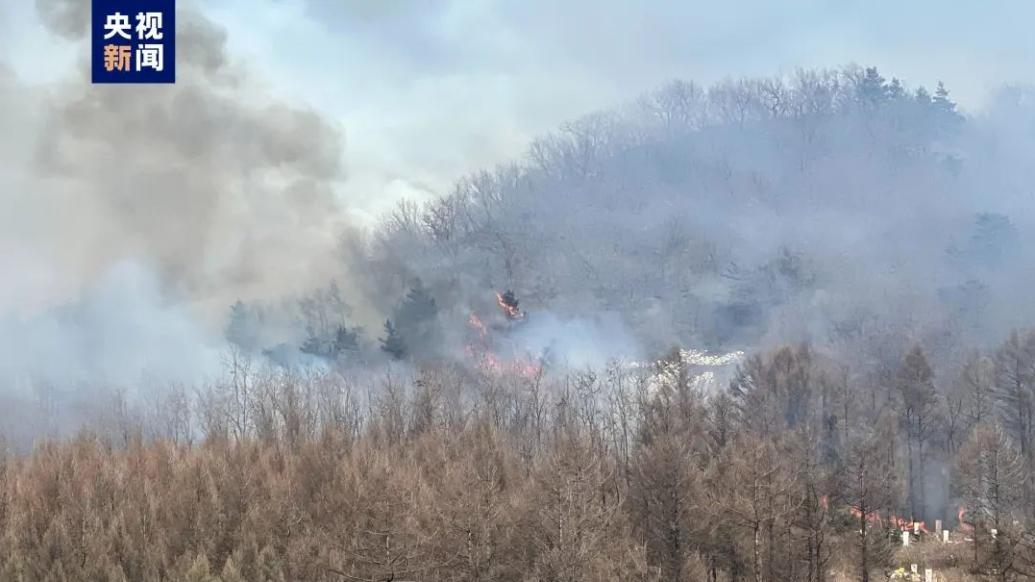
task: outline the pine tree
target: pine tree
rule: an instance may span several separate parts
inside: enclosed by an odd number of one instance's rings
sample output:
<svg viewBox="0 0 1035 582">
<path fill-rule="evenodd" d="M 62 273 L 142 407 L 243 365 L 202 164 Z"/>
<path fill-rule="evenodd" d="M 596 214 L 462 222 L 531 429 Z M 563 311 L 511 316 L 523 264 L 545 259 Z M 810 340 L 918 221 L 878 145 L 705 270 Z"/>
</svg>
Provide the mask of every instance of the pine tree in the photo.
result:
<svg viewBox="0 0 1035 582">
<path fill-rule="evenodd" d="M 251 309 L 239 299 L 230 308 L 229 320 L 225 332 L 225 337 L 227 341 L 249 352 L 259 349 L 258 334 L 261 323 L 255 310 Z"/>
<path fill-rule="evenodd" d="M 349 328 L 348 319 L 351 309 L 345 301 L 336 282 L 332 281 L 326 289 L 321 289 L 299 300 L 298 304 L 300 319 L 300 323 L 304 326 L 306 337 L 299 349 L 304 353 L 330 360 L 336 360 L 346 352 L 359 350 L 359 328 Z"/>
<path fill-rule="evenodd" d="M 860 101 L 865 105 L 872 107 L 877 107 L 887 101 L 889 94 L 889 89 L 884 78 L 879 73 L 876 67 L 869 67 L 865 69 L 863 76 L 859 81 L 857 87 L 857 94 Z"/>
<path fill-rule="evenodd" d="M 385 321 L 384 327 L 385 337 L 380 339 L 382 350 L 391 355 L 394 359 L 399 360 L 405 357 L 407 352 L 405 343 L 401 335 L 390 319 Z"/>
<path fill-rule="evenodd" d="M 339 326 L 336 332 L 333 347 L 335 354 L 338 355 L 346 351 L 355 351 L 359 349 L 358 336 L 358 329 L 354 328 L 350 329 L 344 326 Z"/>
<path fill-rule="evenodd" d="M 504 304 L 512 308 L 516 311 L 519 309 L 519 301 L 516 296 L 513 290 L 508 289 L 501 295 L 501 299 Z"/>
<path fill-rule="evenodd" d="M 299 348 L 301 352 L 331 360 L 335 360 L 345 353 L 351 351 L 359 350 L 358 337 L 358 330 L 348 328 L 344 326 L 339 326 L 331 337 L 313 336 L 308 337 Z"/>
<path fill-rule="evenodd" d="M 981 213 L 975 216 L 967 249 L 967 253 L 972 265 L 993 268 L 1001 266 L 1017 256 L 1020 245 L 1020 237 L 1016 228 L 1008 216 L 996 213 Z"/>
<path fill-rule="evenodd" d="M 956 104 L 949 97 L 949 93 L 942 82 L 939 80 L 932 102 L 935 107 L 940 110 L 947 113 L 956 113 Z"/>
<path fill-rule="evenodd" d="M 436 346 L 437 328 L 438 307 L 434 298 L 424 286 L 420 279 L 416 279 L 404 300 L 395 311 L 394 322 L 397 331 L 404 343 L 407 352 L 417 355 L 433 350 Z"/>
<path fill-rule="evenodd" d="M 888 96 L 893 100 L 899 100 L 905 96 L 905 90 L 902 85 L 901 81 L 897 78 L 892 78 L 892 79 L 887 89 Z"/>
<path fill-rule="evenodd" d="M 434 298 L 424 286 L 420 279 L 416 279 L 405 299 L 397 311 L 396 319 L 399 326 L 403 328 L 417 327 L 435 319 L 438 313 L 438 307 Z"/>
<path fill-rule="evenodd" d="M 963 117 L 958 113 L 956 103 L 949 98 L 949 93 L 942 82 L 939 81 L 934 96 L 931 101 L 931 104 L 934 109 L 936 128 L 940 134 L 950 134 L 959 128 L 963 121 Z"/>
</svg>

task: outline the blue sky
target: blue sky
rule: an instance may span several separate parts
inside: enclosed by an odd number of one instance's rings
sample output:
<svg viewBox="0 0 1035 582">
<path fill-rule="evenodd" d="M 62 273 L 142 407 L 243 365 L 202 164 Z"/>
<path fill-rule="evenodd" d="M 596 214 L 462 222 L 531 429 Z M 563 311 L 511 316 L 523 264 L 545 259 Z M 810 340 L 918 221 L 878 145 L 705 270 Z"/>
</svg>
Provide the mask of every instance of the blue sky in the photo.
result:
<svg viewBox="0 0 1035 582">
<path fill-rule="evenodd" d="M 925 0 L 726 2 L 575 0 L 210 0 L 194 5 L 226 30 L 230 56 L 248 71 L 262 92 L 316 109 L 343 129 L 348 177 L 340 195 L 359 216 L 373 217 L 403 196 L 420 198 L 442 192 L 462 174 L 520 156 L 531 138 L 581 114 L 620 104 L 673 77 L 709 82 L 731 76 L 788 74 L 798 67 L 834 67 L 849 63 L 872 64 L 914 86 L 943 80 L 965 108 L 976 112 L 1002 84 L 1035 82 L 1035 3 L 1024 1 L 953 2 Z M 0 35 L 7 40 L 0 60 L 24 83 L 45 87 L 85 67 L 78 46 L 44 31 L 32 1 L 4 0 L 0 7 Z M 40 0 L 46 3 L 84 0 Z"/>
</svg>

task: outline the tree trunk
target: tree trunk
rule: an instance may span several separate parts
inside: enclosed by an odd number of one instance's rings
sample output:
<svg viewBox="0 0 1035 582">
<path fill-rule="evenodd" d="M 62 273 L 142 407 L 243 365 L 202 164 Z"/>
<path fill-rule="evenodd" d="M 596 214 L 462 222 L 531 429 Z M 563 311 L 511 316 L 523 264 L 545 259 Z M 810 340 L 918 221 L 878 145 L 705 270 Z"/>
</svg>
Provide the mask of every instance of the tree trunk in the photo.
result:
<svg viewBox="0 0 1035 582">
<path fill-rule="evenodd" d="M 753 552 L 754 578 L 755 582 L 762 582 L 762 573 L 761 554 L 760 547 L 761 543 L 760 534 L 761 525 L 759 522 L 755 522 L 753 529 Z"/>
<path fill-rule="evenodd" d="M 916 506 L 915 483 L 913 448 L 913 440 L 911 435 L 907 433 L 906 437 L 907 441 L 908 473 L 908 490 L 911 520 L 916 520 Z M 910 432 L 912 427 L 910 425 Z"/>
<path fill-rule="evenodd" d="M 866 514 L 866 508 L 865 504 L 860 504 L 860 527 L 861 534 L 860 538 L 861 542 L 861 556 L 860 560 L 861 572 L 861 578 L 862 582 L 869 582 L 869 566 L 868 545 L 867 534 L 868 536 Z"/>
</svg>

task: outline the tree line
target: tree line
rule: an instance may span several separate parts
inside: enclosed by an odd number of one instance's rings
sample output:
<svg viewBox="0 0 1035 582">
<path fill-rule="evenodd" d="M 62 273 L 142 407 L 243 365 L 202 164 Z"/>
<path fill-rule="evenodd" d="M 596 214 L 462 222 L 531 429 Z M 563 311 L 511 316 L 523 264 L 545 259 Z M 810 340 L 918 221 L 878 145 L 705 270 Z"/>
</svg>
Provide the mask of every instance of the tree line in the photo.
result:
<svg viewBox="0 0 1035 582">
<path fill-rule="evenodd" d="M 646 367 L 616 362 L 601 370 L 543 370 L 534 377 L 476 371 L 440 360 L 365 376 L 351 376 L 329 369 L 269 367 L 238 354 L 229 359 L 226 381 L 199 391 L 173 387 L 150 403 L 112 405 L 109 415 L 72 440 L 40 443 L 29 455 L 6 454 L 0 467 L 0 578 L 15 580 L 186 580 L 197 581 L 378 580 L 684 580 L 754 582 L 884 579 L 894 566 L 901 520 L 942 521 L 975 541 L 953 558 L 977 579 L 1028 580 L 1035 574 L 1035 459 L 1032 452 L 1032 414 L 1035 392 L 1035 331 L 1018 331 L 989 354 L 975 353 L 959 366 L 936 373 L 921 345 L 908 348 L 884 374 L 868 374 L 808 345 L 783 346 L 745 359 L 730 385 L 706 387 L 676 351 Z"/>
</svg>

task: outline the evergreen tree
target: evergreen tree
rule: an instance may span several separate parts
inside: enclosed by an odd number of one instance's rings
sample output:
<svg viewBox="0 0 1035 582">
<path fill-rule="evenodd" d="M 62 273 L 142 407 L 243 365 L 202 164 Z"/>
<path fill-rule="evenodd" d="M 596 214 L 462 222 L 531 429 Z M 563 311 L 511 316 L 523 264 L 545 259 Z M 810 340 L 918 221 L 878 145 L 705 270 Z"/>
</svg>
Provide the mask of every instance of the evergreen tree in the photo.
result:
<svg viewBox="0 0 1035 582">
<path fill-rule="evenodd" d="M 416 279 L 404 300 L 395 311 L 394 318 L 394 324 L 398 333 L 404 342 L 408 353 L 418 355 L 432 350 L 436 347 L 438 309 L 435 299 L 425 287 L 420 279 Z"/>
<path fill-rule="evenodd" d="M 359 328 L 350 329 L 340 325 L 336 332 L 333 346 L 335 354 L 339 355 L 347 351 L 357 351 L 359 348 Z"/>
<path fill-rule="evenodd" d="M 930 102 L 934 109 L 936 127 L 940 134 L 946 134 L 951 133 L 958 129 L 963 121 L 963 117 L 958 113 L 956 103 L 949 98 L 949 93 L 942 82 L 939 81 L 934 96 Z"/>
<path fill-rule="evenodd" d="M 326 288 L 318 290 L 298 301 L 300 323 L 304 326 L 306 337 L 299 349 L 304 353 L 331 360 L 336 360 L 347 352 L 359 350 L 359 328 L 350 328 L 347 321 L 352 310 L 345 301 L 336 282 L 332 281 Z"/>
<path fill-rule="evenodd" d="M 905 95 L 905 90 L 901 82 L 898 78 L 893 78 L 887 88 L 888 97 L 893 100 L 897 100 L 902 99 Z"/>
<path fill-rule="evenodd" d="M 1018 248 L 1020 244 L 1017 230 L 1008 216 L 996 213 L 980 213 L 975 218 L 969 245 L 970 257 L 975 264 L 991 267 L 998 267 L 1008 262 L 1018 254 Z"/>
<path fill-rule="evenodd" d="M 385 337 L 380 339 L 381 349 L 392 356 L 394 359 L 399 360 L 405 357 L 407 352 L 406 346 L 404 340 L 398 330 L 389 319 L 385 321 L 384 327 Z"/>
<path fill-rule="evenodd" d="M 415 328 L 435 319 L 438 313 L 438 308 L 435 300 L 424 286 L 420 279 L 416 279 L 406 297 L 397 311 L 396 318 L 398 324 L 402 329 Z"/>
<path fill-rule="evenodd" d="M 340 325 L 331 336 L 320 336 L 310 335 L 301 345 L 300 350 L 304 353 L 328 359 L 335 360 L 345 353 L 351 351 L 358 351 L 359 347 L 358 340 L 358 329 L 351 329 Z"/>
<path fill-rule="evenodd" d="M 956 113 L 956 105 L 949 97 L 949 93 L 943 82 L 939 81 L 933 98 L 932 103 L 936 108 L 947 113 Z"/>
<path fill-rule="evenodd" d="M 921 86 L 915 92 L 914 98 L 917 103 L 922 106 L 927 106 L 931 104 L 931 96 L 928 90 Z"/>
<path fill-rule="evenodd" d="M 862 77 L 858 82 L 857 89 L 857 94 L 858 98 L 865 106 L 876 107 L 881 105 L 886 102 L 889 96 L 889 89 L 884 78 L 879 73 L 876 67 L 867 67 Z"/>
<path fill-rule="evenodd" d="M 501 295 L 502 302 L 515 310 L 519 310 L 519 301 L 516 296 L 513 290 L 508 289 Z"/>
<path fill-rule="evenodd" d="M 229 320 L 224 334 L 227 341 L 249 352 L 254 351 L 261 347 L 259 343 L 259 330 L 261 326 L 261 320 L 256 310 L 250 308 L 239 299 L 230 308 Z"/>
</svg>

